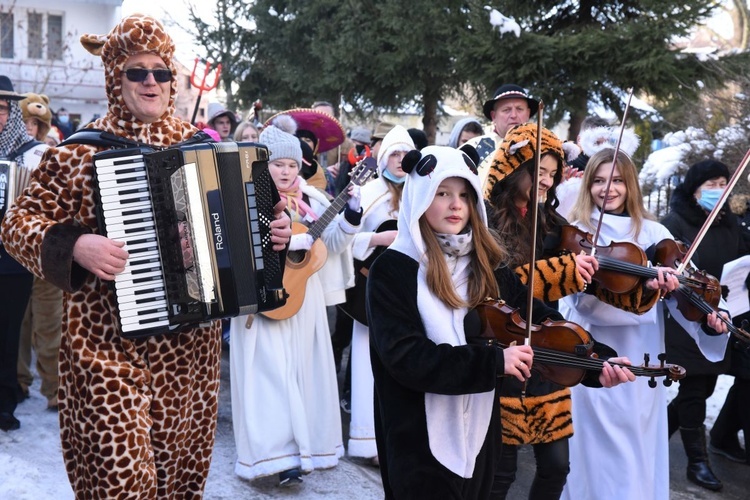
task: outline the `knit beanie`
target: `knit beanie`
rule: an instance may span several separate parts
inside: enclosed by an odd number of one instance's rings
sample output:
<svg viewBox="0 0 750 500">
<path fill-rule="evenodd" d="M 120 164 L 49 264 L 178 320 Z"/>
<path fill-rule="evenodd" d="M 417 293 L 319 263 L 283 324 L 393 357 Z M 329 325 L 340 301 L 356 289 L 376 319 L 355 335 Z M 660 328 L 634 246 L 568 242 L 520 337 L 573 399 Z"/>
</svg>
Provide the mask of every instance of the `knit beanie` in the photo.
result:
<svg viewBox="0 0 750 500">
<path fill-rule="evenodd" d="M 171 38 L 166 32 L 161 22 L 152 17 L 142 14 L 134 14 L 124 18 L 106 35 L 83 34 L 80 40 L 85 49 L 92 54 L 101 56 L 104 65 L 106 93 L 108 97 L 110 112 L 116 116 L 129 122 L 135 118 L 127 108 L 122 97 L 121 87 L 122 75 L 125 63 L 130 56 L 143 53 L 152 53 L 160 57 L 171 71 L 173 76 L 171 83 L 170 101 L 165 116 L 172 114 L 177 87 L 176 71 L 173 61 L 175 46 Z"/>
<path fill-rule="evenodd" d="M 713 178 L 723 177 L 728 181 L 731 176 L 728 167 L 724 164 L 718 161 L 712 160 L 704 160 L 692 165 L 688 170 L 682 183 L 683 188 L 687 194 L 692 195 L 705 182 Z"/>
<path fill-rule="evenodd" d="M 260 133 L 259 142 L 267 146 L 269 150 L 269 161 L 285 158 L 289 158 L 296 161 L 300 170 L 302 166 L 302 150 L 300 144 L 300 139 L 294 135 L 297 129 L 297 124 L 291 116 L 287 115 L 279 115 Z"/>
<path fill-rule="evenodd" d="M 401 151 L 407 152 L 415 149 L 414 143 L 406 128 L 397 124 L 384 137 L 378 153 L 377 163 L 379 172 L 382 172 L 387 166 L 389 156 L 394 152 Z"/>
<path fill-rule="evenodd" d="M 515 127 L 509 130 L 502 142 L 495 152 L 489 170 L 485 186 L 485 198 L 489 198 L 493 186 L 509 176 L 520 166 L 526 162 L 534 159 L 536 150 L 537 124 L 527 123 Z M 541 149 L 541 156 L 548 154 L 554 155 L 558 158 L 559 166 L 563 166 L 564 153 L 560 139 L 553 133 L 546 128 L 542 128 Z"/>
</svg>

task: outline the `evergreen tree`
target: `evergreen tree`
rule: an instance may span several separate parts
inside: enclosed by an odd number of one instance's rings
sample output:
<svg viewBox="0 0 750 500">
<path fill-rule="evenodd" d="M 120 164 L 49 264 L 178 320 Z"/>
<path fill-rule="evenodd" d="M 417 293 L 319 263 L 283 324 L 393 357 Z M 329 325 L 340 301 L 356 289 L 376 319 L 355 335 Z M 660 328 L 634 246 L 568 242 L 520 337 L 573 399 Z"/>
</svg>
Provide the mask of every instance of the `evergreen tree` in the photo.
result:
<svg viewBox="0 0 750 500">
<path fill-rule="evenodd" d="M 449 96 L 460 95 L 469 85 L 481 101 L 502 83 L 518 83 L 546 102 L 546 124 L 554 124 L 568 112 L 571 122 L 570 137 L 574 137 L 591 104 L 599 104 L 621 115 L 624 90 L 632 86 L 638 95 L 648 94 L 660 103 L 678 104 L 693 101 L 702 88 L 717 88 L 747 70 L 747 57 L 744 53 L 707 61 L 675 49 L 675 41 L 712 13 L 718 0 L 686 0 L 678 3 L 659 0 L 529 0 L 521 3 L 514 0 L 414 0 L 407 2 L 392 0 L 259 0 L 246 5 L 240 0 L 219 0 L 227 14 L 218 30 L 197 22 L 198 40 L 225 65 L 223 79 L 228 90 L 232 81 L 240 88 L 236 96 L 246 105 L 259 98 L 275 109 L 309 105 L 320 98 L 336 103 L 342 98 L 358 110 L 392 109 L 411 104 L 421 107 L 425 132 L 433 142 L 441 103 Z M 487 5 L 518 21 L 522 35 L 500 34 L 490 25 Z M 253 31 L 239 26 L 238 20 L 255 23 Z"/>
<path fill-rule="evenodd" d="M 490 36 L 492 30 L 476 7 L 472 11 L 474 27 L 467 32 L 465 43 L 473 55 L 462 60 L 464 64 L 459 69 L 469 80 L 487 89 L 491 89 L 505 82 L 514 82 L 526 87 L 546 103 L 549 122 L 556 123 L 567 111 L 570 115 L 570 137 L 574 139 L 591 104 L 600 104 L 622 116 L 625 89 L 633 87 L 637 95 L 647 94 L 659 103 L 685 103 L 694 100 L 702 88 L 717 88 L 747 69 L 747 56 L 743 54 L 717 59 L 702 60 L 697 55 L 684 53 L 675 47 L 675 42 L 708 17 L 720 3 L 714 0 L 688 0 L 680 2 L 667 2 L 663 0 L 583 0 L 579 1 L 531 0 L 524 2 L 502 0 L 491 2 L 492 6 L 505 15 L 513 18 L 521 25 L 522 33 L 518 38 L 508 34 Z"/>
</svg>

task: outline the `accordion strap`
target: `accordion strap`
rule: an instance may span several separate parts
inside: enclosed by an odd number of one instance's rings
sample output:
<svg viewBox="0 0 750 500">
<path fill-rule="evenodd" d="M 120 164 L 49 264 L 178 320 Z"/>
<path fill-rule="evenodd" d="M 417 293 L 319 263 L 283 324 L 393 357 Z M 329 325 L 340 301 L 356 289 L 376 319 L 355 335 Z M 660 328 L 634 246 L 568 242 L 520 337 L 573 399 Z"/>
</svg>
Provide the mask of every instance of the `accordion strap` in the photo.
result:
<svg viewBox="0 0 750 500">
<path fill-rule="evenodd" d="M 147 145 L 121 137 L 106 131 L 98 129 L 89 128 L 77 131 L 62 142 L 58 144 L 58 147 L 74 144 L 80 144 L 91 145 L 105 148 L 118 149 L 138 147 Z"/>
<path fill-rule="evenodd" d="M 150 145 L 118 136 L 100 129 L 89 128 L 77 131 L 62 142 L 57 147 L 75 144 L 82 144 L 111 149 L 121 149 L 139 147 L 155 147 Z M 209 142 L 213 142 L 212 137 L 202 131 L 198 131 L 189 139 L 176 146 Z"/>
</svg>

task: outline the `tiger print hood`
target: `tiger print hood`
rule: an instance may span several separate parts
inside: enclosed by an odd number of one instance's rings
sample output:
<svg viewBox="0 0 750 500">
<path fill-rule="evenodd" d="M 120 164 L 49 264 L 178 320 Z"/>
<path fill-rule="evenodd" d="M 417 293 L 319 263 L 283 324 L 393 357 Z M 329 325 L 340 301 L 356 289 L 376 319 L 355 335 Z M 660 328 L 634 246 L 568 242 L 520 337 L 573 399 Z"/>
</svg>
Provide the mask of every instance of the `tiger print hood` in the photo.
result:
<svg viewBox="0 0 750 500">
<path fill-rule="evenodd" d="M 485 198 L 489 199 L 493 186 L 507 177 L 523 164 L 535 158 L 537 135 L 537 124 L 527 123 L 515 127 L 509 130 L 502 142 L 494 153 L 485 184 Z M 542 127 L 541 148 L 541 155 L 552 154 L 558 158 L 560 171 L 564 164 L 564 154 L 561 141 L 552 131 Z"/>
<path fill-rule="evenodd" d="M 80 40 L 85 49 L 92 54 L 101 56 L 104 67 L 106 92 L 108 97 L 108 112 L 106 116 L 96 121 L 92 126 L 157 146 L 165 146 L 185 140 L 197 130 L 183 121 L 173 117 L 177 87 L 176 70 L 173 60 L 175 46 L 161 22 L 149 16 L 141 14 L 134 14 L 124 18 L 106 35 L 83 34 Z M 173 76 L 170 87 L 170 97 L 168 107 L 158 122 L 146 124 L 136 119 L 125 103 L 122 92 L 123 69 L 129 57 L 142 53 L 152 53 L 158 55 L 171 71 Z"/>
</svg>

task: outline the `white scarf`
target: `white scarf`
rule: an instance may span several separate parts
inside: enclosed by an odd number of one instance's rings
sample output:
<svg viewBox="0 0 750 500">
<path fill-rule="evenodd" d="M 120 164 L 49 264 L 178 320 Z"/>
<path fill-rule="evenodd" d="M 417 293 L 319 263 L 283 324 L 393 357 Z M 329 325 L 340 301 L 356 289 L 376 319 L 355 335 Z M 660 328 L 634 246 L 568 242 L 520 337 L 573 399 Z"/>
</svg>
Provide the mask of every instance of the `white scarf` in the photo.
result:
<svg viewBox="0 0 750 500">
<path fill-rule="evenodd" d="M 420 316 L 428 338 L 436 344 L 448 344 L 454 346 L 466 345 L 463 323 L 467 308 L 452 309 L 447 306 L 430 291 L 426 281 L 426 261 L 425 246 L 419 228 L 419 219 L 430 205 L 442 180 L 451 177 L 462 177 L 469 181 L 476 193 L 481 193 L 479 178 L 467 168 L 459 150 L 431 146 L 422 150 L 423 155 L 432 154 L 438 159 L 437 166 L 430 175 L 420 176 L 415 173 L 409 174 L 404 188 L 398 222 L 398 236 L 390 248 L 405 254 L 419 263 L 417 282 L 417 303 Z M 480 394 L 449 395 L 425 393 L 425 409 L 430 450 L 434 457 L 450 471 L 463 478 L 472 478 L 477 457 L 485 440 L 492 416 L 495 393 L 494 389 Z M 468 295 L 468 277 L 470 256 L 465 254 L 450 259 L 448 263 L 458 295 L 466 301 Z M 476 206 L 483 221 L 487 219 L 483 202 L 480 195 Z M 454 242 L 465 235 L 456 235 Z"/>
</svg>

